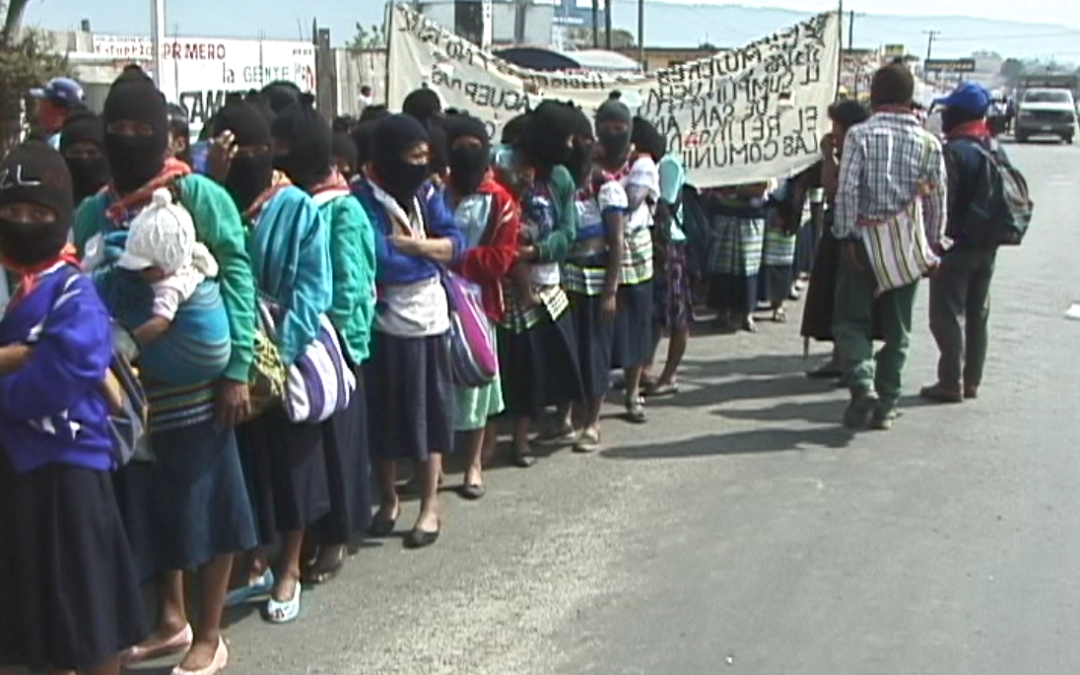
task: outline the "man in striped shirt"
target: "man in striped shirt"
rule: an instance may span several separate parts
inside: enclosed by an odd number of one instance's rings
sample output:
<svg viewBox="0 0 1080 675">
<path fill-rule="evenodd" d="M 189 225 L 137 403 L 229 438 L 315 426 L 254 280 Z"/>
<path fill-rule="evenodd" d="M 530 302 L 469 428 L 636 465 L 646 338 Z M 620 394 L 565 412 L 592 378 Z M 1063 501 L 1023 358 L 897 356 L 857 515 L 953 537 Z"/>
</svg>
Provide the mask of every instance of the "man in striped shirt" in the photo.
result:
<svg viewBox="0 0 1080 675">
<path fill-rule="evenodd" d="M 939 252 L 946 211 L 945 169 L 941 142 L 924 130 L 913 112 L 914 77 L 904 65 L 891 64 L 876 71 L 871 88 L 872 118 L 848 131 L 842 158 L 833 232 L 843 245 L 836 292 L 834 334 L 853 396 L 843 420 L 851 428 L 891 429 L 901 391 L 901 375 L 907 356 L 917 282 L 882 294 L 880 306 L 885 343 L 875 360 L 871 335 L 871 318 L 876 286 L 863 243 L 859 223 L 883 221 L 904 211 L 916 198 L 921 200 L 922 223 L 918 218 L 911 220 L 914 227 L 924 227 L 931 247 Z"/>
</svg>

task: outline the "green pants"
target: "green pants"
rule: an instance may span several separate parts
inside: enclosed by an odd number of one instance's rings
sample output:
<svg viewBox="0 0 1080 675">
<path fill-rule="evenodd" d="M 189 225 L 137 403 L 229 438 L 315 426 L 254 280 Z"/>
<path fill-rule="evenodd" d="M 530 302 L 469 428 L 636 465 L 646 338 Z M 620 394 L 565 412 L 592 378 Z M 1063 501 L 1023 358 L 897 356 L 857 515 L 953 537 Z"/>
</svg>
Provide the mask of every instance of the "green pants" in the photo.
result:
<svg viewBox="0 0 1080 675">
<path fill-rule="evenodd" d="M 895 407 L 901 395 L 902 374 L 909 348 L 913 309 L 918 282 L 881 295 L 879 307 L 884 345 L 875 357 L 872 336 L 872 315 L 876 284 L 872 273 L 855 271 L 841 263 L 837 278 L 833 327 L 834 339 L 852 395 L 856 396 L 875 390 L 881 399 L 881 408 L 888 411 Z"/>
<path fill-rule="evenodd" d="M 940 352 L 938 368 L 938 383 L 955 391 L 960 391 L 962 385 L 976 388 L 981 384 L 988 346 L 988 321 L 990 309 L 990 288 L 995 266 L 997 248 L 983 249 L 959 249 L 948 252 L 930 282 L 930 327 Z"/>
</svg>

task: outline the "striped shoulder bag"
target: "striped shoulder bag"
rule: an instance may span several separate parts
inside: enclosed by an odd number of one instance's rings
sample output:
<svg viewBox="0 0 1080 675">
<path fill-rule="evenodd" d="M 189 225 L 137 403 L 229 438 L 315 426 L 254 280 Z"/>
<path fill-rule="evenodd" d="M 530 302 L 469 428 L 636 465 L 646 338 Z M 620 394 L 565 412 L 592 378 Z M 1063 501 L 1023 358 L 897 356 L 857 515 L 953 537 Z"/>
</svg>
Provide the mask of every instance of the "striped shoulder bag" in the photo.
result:
<svg viewBox="0 0 1080 675">
<path fill-rule="evenodd" d="M 915 192 L 909 203 L 899 213 L 880 221 L 860 221 L 861 236 L 876 282 L 876 296 L 915 283 L 939 264 L 940 260 L 931 248 L 926 232 L 920 199 L 929 193 L 933 186 L 928 181 L 932 147 L 930 137 L 927 133 L 923 139 L 923 159 L 920 171 L 920 179 Z"/>
</svg>

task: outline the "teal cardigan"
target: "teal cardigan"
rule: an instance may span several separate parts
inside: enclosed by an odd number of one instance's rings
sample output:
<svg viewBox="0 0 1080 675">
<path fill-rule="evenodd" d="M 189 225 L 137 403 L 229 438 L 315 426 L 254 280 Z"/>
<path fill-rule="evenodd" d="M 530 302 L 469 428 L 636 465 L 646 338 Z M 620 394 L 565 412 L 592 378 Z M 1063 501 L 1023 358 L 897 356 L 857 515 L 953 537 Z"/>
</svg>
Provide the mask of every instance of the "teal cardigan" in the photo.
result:
<svg viewBox="0 0 1080 675">
<path fill-rule="evenodd" d="M 284 312 L 277 322 L 277 344 L 284 362 L 291 366 L 318 334 L 321 316 L 331 309 L 333 286 L 328 227 L 318 208 L 308 195 L 296 187 L 289 186 L 281 189 L 267 201 L 253 221 L 248 244 L 254 279 L 260 293 L 280 307 Z"/>
<path fill-rule="evenodd" d="M 354 196 L 346 194 L 327 201 L 318 208 L 329 228 L 330 252 L 333 282 L 333 299 L 330 317 L 341 335 L 350 361 L 357 366 L 366 361 L 370 354 L 369 345 L 375 310 L 376 294 L 375 285 L 376 259 L 374 229 L 366 213 Z"/>
</svg>

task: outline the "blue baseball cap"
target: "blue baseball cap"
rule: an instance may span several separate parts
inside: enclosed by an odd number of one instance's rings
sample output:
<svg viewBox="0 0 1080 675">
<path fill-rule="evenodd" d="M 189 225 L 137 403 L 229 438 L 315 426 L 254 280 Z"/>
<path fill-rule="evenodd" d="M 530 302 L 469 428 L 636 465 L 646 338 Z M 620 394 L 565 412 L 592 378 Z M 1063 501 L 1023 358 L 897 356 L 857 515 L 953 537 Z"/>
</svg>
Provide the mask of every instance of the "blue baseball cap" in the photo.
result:
<svg viewBox="0 0 1080 675">
<path fill-rule="evenodd" d="M 44 87 L 31 89 L 28 93 L 29 97 L 47 100 L 57 104 L 72 107 L 82 105 L 84 98 L 83 88 L 73 79 L 62 77 L 51 79 Z"/>
<path fill-rule="evenodd" d="M 934 100 L 934 105 L 959 109 L 975 115 L 985 115 L 992 103 L 992 97 L 987 89 L 977 82 L 963 82 L 952 92 L 948 95 Z"/>
</svg>

